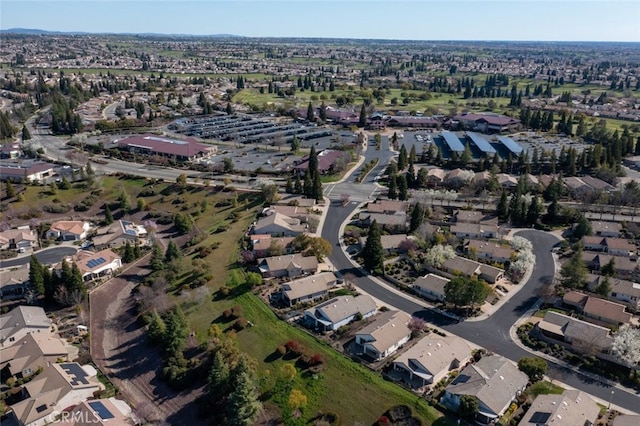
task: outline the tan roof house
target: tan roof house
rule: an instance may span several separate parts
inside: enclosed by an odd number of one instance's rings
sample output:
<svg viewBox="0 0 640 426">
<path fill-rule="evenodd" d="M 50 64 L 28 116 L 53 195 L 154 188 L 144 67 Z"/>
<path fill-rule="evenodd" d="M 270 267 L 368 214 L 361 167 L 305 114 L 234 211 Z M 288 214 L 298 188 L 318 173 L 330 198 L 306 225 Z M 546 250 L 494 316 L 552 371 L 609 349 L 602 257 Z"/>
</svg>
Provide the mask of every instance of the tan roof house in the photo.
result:
<svg viewBox="0 0 640 426">
<path fill-rule="evenodd" d="M 529 380 L 528 376 L 519 370 L 512 362 L 501 356 L 492 355 L 483 357 L 478 363 L 471 364 L 461 371 L 451 384 L 446 387 L 444 395 L 440 401 L 451 410 L 457 411 L 460 405 L 460 399 L 463 395 L 476 396 L 479 407 L 475 420 L 480 424 L 488 424 L 502 416 L 512 402 L 527 385 Z"/>
<path fill-rule="evenodd" d="M 537 396 L 529 409 L 518 424 L 518 426 L 554 426 L 558 424 L 565 426 L 591 426 L 596 423 L 600 410 L 599 406 L 590 396 L 590 395 L 578 390 L 565 390 L 562 394 L 558 395 L 550 394 Z"/>
<path fill-rule="evenodd" d="M 31 229 L 12 229 L 0 232 L 0 249 L 7 250 L 11 250 L 30 249 L 36 247 L 38 242 L 37 236 Z"/>
<path fill-rule="evenodd" d="M 613 341 L 609 328 L 583 321 L 557 312 L 547 311 L 542 321 L 537 324 L 537 326 L 545 336 L 569 343 L 579 351 L 606 351 L 611 345 Z"/>
<path fill-rule="evenodd" d="M 445 377 L 449 372 L 458 368 L 471 358 L 472 348 L 462 339 L 456 336 L 443 337 L 432 332 L 401 354 L 394 361 L 393 366 L 394 370 L 408 373 L 410 383 L 417 383 L 422 386 L 437 383 Z"/>
<path fill-rule="evenodd" d="M 264 277 L 287 277 L 294 278 L 306 274 L 316 274 L 319 264 L 316 256 L 310 256 L 306 257 L 301 254 L 291 254 L 293 255 L 273 256 L 258 260 L 258 266 L 260 271 Z"/>
<path fill-rule="evenodd" d="M 131 245 L 139 244 L 143 246 L 148 244 L 147 237 L 147 229 L 142 225 L 138 225 L 129 221 L 119 220 L 108 226 L 97 230 L 97 235 L 91 239 L 96 249 L 113 248 L 117 248 L 125 246 L 127 242 Z"/>
<path fill-rule="evenodd" d="M 89 282 L 103 277 L 107 277 L 112 275 L 122 267 L 122 261 L 121 257 L 110 249 L 105 249 L 95 253 L 88 251 L 82 251 L 64 260 L 71 263 L 75 262 L 79 269 L 85 282 Z M 60 269 L 62 265 L 61 263 L 56 266 L 56 270 Z"/>
<path fill-rule="evenodd" d="M 617 326 L 630 323 L 632 318 L 632 314 L 625 311 L 625 305 L 590 296 L 587 299 L 582 310 L 585 317 L 605 324 L 609 324 Z"/>
<path fill-rule="evenodd" d="M 109 426 L 113 425 L 132 426 L 136 424 L 131 417 L 132 410 L 125 401 L 119 400 L 113 398 L 83 401 L 60 420 L 57 424 L 68 426 Z"/>
<path fill-rule="evenodd" d="M 411 337 L 411 331 L 408 326 L 411 316 L 403 311 L 394 311 L 390 310 L 379 314 L 366 326 L 356 333 L 355 340 L 357 350 L 359 355 L 363 355 L 377 361 L 391 355 L 403 345 L 408 342 Z"/>
<path fill-rule="evenodd" d="M 0 348 L 0 369 L 7 368 L 10 374 L 17 378 L 26 377 L 32 374 L 40 367 L 44 367 L 49 363 L 54 363 L 61 360 L 66 361 L 69 354 L 67 349 L 60 338 L 52 334 L 30 333 L 21 338 L 12 345 Z"/>
<path fill-rule="evenodd" d="M 315 307 L 305 311 L 304 321 L 309 327 L 321 331 L 332 331 L 350 323 L 360 315 L 363 320 L 375 314 L 377 310 L 375 302 L 369 295 L 360 295 L 355 297 L 349 296 L 338 296 Z"/>
<path fill-rule="evenodd" d="M 311 302 L 322 299 L 328 295 L 330 289 L 336 285 L 337 280 L 333 272 L 323 272 L 281 284 L 281 292 L 283 300 L 290 306 L 300 303 Z"/>
<path fill-rule="evenodd" d="M 90 223 L 82 221 L 59 221 L 52 223 L 50 229 L 45 234 L 45 238 L 50 239 L 58 239 L 64 241 L 77 241 L 86 239 L 88 232 L 91 228 Z"/>
<path fill-rule="evenodd" d="M 444 289 L 446 285 L 450 280 L 446 278 L 431 273 L 422 277 L 418 277 L 413 284 L 413 289 L 421 296 L 433 301 L 445 301 L 445 294 Z"/>
<path fill-rule="evenodd" d="M 376 200 L 375 202 L 367 204 L 367 209 L 370 213 L 391 214 L 406 213 L 408 209 L 408 201 L 390 200 Z"/>
<path fill-rule="evenodd" d="M 286 216 L 280 213 L 275 212 L 273 214 L 260 218 L 255 225 L 253 229 L 253 233 L 258 234 L 268 234 L 276 236 L 296 236 L 304 232 L 306 228 L 299 219 Z"/>
<path fill-rule="evenodd" d="M 29 276 L 29 264 L 26 264 L 19 267 L 10 269 L 0 273 L 0 300 L 16 300 L 25 297 L 29 288 L 30 279 Z"/>
<path fill-rule="evenodd" d="M 631 308 L 636 310 L 640 308 L 640 284 L 629 280 L 614 278 L 608 278 L 611 286 L 611 291 L 608 296 L 617 300 L 627 303 Z M 605 277 L 602 276 L 590 274 L 588 280 L 588 287 L 590 291 L 593 291 L 601 282 Z"/>
<path fill-rule="evenodd" d="M 0 316 L 0 346 L 8 346 L 13 344 L 21 339 L 26 335 L 32 333 L 42 333 L 47 335 L 51 335 L 51 320 L 46 316 L 44 311 L 41 307 L 29 306 L 18 306 L 12 310 L 7 314 Z"/>
</svg>

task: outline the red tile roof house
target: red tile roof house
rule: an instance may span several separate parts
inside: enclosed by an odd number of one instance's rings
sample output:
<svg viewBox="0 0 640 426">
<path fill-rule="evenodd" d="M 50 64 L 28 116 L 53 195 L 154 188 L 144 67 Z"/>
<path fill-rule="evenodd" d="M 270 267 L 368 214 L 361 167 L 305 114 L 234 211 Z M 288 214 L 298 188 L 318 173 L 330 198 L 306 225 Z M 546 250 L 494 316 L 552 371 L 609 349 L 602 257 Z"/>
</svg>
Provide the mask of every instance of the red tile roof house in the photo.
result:
<svg viewBox="0 0 640 426">
<path fill-rule="evenodd" d="M 323 150 L 317 154 L 318 162 L 318 171 L 322 174 L 329 174 L 333 172 L 340 161 L 343 161 L 345 166 L 349 160 L 349 153 L 339 150 Z M 309 166 L 309 161 L 308 156 L 303 158 L 302 162 L 295 167 L 295 170 L 300 174 L 304 175 Z"/>
<path fill-rule="evenodd" d="M 391 310 L 379 314 L 367 325 L 356 333 L 355 338 L 356 355 L 363 355 L 375 361 L 385 358 L 392 354 L 409 341 L 411 337 L 411 331 L 408 326 L 411 319 L 410 315 L 401 311 L 391 311 Z"/>
<path fill-rule="evenodd" d="M 87 236 L 87 234 L 91 227 L 89 222 L 79 221 L 59 221 L 51 224 L 50 229 L 45 234 L 45 239 L 58 239 L 64 241 L 75 241 L 84 240 Z"/>
<path fill-rule="evenodd" d="M 207 145 L 197 142 L 195 139 L 189 138 L 182 140 L 163 137 L 156 135 L 146 134 L 148 135 L 133 136 L 117 141 L 118 147 L 135 153 L 152 156 L 155 155 L 170 158 L 177 161 L 193 161 L 199 158 L 208 158 L 214 155 L 217 151 L 217 147 L 212 145 Z"/>
</svg>

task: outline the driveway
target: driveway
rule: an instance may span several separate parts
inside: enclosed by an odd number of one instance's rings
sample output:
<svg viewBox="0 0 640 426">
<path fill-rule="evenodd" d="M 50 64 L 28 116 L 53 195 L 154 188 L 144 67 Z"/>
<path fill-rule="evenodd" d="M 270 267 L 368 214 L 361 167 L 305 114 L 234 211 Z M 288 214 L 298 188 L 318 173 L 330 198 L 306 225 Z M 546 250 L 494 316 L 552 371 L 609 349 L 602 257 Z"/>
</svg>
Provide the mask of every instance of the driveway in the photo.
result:
<svg viewBox="0 0 640 426">
<path fill-rule="evenodd" d="M 43 264 L 51 264 L 60 262 L 63 257 L 70 256 L 77 252 L 77 248 L 70 246 L 57 246 L 55 247 L 47 248 L 34 253 L 39 262 Z M 0 268 L 10 268 L 25 265 L 29 263 L 31 254 L 25 254 L 16 258 L 0 261 Z"/>
</svg>

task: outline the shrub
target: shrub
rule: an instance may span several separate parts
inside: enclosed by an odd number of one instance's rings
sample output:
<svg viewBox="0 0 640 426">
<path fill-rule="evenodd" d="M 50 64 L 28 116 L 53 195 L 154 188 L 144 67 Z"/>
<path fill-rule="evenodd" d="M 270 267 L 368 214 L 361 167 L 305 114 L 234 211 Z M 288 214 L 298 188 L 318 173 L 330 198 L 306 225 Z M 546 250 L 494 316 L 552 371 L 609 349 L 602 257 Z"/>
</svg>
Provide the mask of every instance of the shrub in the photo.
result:
<svg viewBox="0 0 640 426">
<path fill-rule="evenodd" d="M 246 319 L 242 318 L 238 318 L 233 324 L 233 329 L 237 331 L 240 331 L 248 327 L 248 322 Z"/>
<path fill-rule="evenodd" d="M 279 356 L 283 356 L 286 354 L 287 350 L 287 348 L 283 345 L 281 345 L 276 348 L 276 352 Z"/>
<path fill-rule="evenodd" d="M 299 356 L 303 354 L 306 350 L 306 348 L 300 343 L 294 340 L 289 340 L 291 341 L 286 342 L 284 346 L 288 352 L 296 356 Z"/>
</svg>

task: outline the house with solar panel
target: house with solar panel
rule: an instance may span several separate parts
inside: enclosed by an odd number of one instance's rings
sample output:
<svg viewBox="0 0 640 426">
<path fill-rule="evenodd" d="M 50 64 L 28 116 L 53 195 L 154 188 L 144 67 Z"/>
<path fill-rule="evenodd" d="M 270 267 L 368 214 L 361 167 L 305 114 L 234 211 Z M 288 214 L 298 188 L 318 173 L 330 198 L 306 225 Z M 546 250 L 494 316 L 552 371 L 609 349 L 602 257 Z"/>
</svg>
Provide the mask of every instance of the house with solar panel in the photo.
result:
<svg viewBox="0 0 640 426">
<path fill-rule="evenodd" d="M 94 392 L 102 390 L 104 386 L 98 381 L 96 369 L 89 365 L 82 366 L 78 363 L 71 362 L 67 363 L 51 363 L 37 377 L 22 386 L 22 400 L 10 406 L 11 410 L 9 415 L 15 424 L 29 426 L 39 426 L 52 422 L 58 414 L 69 408 L 77 405 L 93 397 Z"/>
<path fill-rule="evenodd" d="M 82 275 L 84 282 L 90 282 L 100 278 L 113 276 L 112 275 L 123 266 L 121 257 L 110 249 L 105 249 L 96 253 L 88 251 L 80 251 L 75 255 L 67 258 L 65 261 L 76 264 Z M 56 271 L 60 271 L 62 265 L 61 263 L 56 266 Z"/>
<path fill-rule="evenodd" d="M 146 229 L 143 225 L 138 225 L 130 221 L 120 220 L 105 227 L 98 229 L 96 235 L 92 239 L 94 246 L 99 250 L 107 248 L 117 248 L 125 246 L 127 242 L 132 246 L 136 244 L 143 246 L 148 245 L 147 237 L 148 233 Z"/>
<path fill-rule="evenodd" d="M 124 401 L 113 398 L 84 401 L 70 411 L 68 416 L 61 420 L 60 424 L 65 425 L 81 426 L 92 425 L 102 426 L 119 425 L 132 425 L 136 424 L 131 416 L 132 410 Z"/>
</svg>

